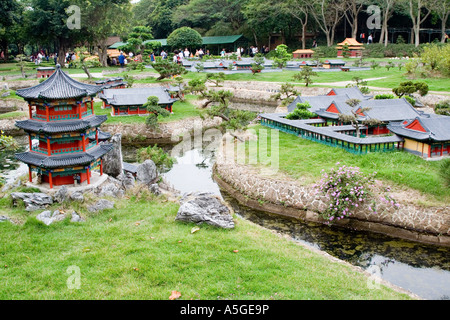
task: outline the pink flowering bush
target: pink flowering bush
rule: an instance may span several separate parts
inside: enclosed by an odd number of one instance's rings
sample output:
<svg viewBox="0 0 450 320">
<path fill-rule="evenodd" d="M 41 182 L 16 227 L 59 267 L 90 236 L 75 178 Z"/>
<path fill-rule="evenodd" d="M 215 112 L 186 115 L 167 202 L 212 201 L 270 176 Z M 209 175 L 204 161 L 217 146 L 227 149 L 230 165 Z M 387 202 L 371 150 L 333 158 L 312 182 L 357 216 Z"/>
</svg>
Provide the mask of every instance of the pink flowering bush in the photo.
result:
<svg viewBox="0 0 450 320">
<path fill-rule="evenodd" d="M 316 192 L 325 195 L 329 205 L 325 211 L 321 213 L 322 217 L 329 223 L 350 216 L 355 209 L 362 205 L 366 201 L 372 197 L 372 192 L 370 187 L 373 185 L 376 172 L 369 175 L 365 175 L 361 173 L 358 167 L 348 167 L 344 165 L 336 169 L 332 168 L 331 172 L 327 173 L 322 169 L 322 179 L 315 186 Z M 371 209 L 375 212 L 375 209 Z"/>
</svg>

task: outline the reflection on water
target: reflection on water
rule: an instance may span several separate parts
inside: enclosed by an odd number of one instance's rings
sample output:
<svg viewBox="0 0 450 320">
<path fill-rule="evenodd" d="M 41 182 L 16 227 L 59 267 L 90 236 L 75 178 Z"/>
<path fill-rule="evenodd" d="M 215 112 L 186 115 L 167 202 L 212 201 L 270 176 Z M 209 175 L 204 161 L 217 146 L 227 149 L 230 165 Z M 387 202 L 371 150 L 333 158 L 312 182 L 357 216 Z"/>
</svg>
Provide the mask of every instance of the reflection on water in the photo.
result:
<svg viewBox="0 0 450 320">
<path fill-rule="evenodd" d="M 226 193 L 222 191 L 224 199 L 231 204 L 238 215 L 267 228 L 289 235 L 295 240 L 324 251 L 335 257 L 368 270 L 378 270 L 380 277 L 394 284 L 410 291 L 426 299 L 450 299 L 450 249 L 401 240 L 387 236 L 368 232 L 355 231 L 312 223 L 307 223 L 292 219 L 283 218 L 270 214 L 253 210 L 239 204 Z"/>
<path fill-rule="evenodd" d="M 195 191 L 212 192 L 217 195 L 220 195 L 220 190 L 217 184 L 212 179 L 212 169 L 214 162 L 214 154 L 207 154 L 201 150 L 194 149 L 183 153 L 183 155 L 176 157 L 176 161 L 171 170 L 163 174 L 164 180 L 170 183 L 171 186 L 182 193 L 195 192 Z"/>
</svg>

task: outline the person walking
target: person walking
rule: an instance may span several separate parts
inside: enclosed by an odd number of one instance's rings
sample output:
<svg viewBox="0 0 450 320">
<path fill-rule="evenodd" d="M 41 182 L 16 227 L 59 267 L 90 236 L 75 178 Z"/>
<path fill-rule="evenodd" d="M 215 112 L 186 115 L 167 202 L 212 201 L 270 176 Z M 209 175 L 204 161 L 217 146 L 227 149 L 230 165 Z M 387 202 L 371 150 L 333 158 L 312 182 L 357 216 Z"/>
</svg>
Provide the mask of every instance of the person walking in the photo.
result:
<svg viewBox="0 0 450 320">
<path fill-rule="evenodd" d="M 123 68 L 125 64 L 125 57 L 122 51 L 121 51 L 119 56 L 118 58 L 120 66 Z"/>
</svg>

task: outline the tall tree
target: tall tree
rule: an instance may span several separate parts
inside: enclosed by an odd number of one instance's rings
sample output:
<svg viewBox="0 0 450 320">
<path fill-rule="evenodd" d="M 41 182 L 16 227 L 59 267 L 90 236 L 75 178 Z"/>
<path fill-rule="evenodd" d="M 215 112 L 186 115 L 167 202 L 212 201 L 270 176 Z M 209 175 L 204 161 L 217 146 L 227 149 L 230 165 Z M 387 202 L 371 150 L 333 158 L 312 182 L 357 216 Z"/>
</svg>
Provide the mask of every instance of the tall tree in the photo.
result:
<svg viewBox="0 0 450 320">
<path fill-rule="evenodd" d="M 409 6 L 409 14 L 413 25 L 414 37 L 414 43 L 417 48 L 420 43 L 420 27 L 422 24 L 428 17 L 431 13 L 431 9 L 436 1 L 442 1 L 440 0 L 408 0 Z"/>
<path fill-rule="evenodd" d="M 334 43 L 335 32 L 338 25 L 344 16 L 344 8 L 341 1 L 337 0 L 310 0 L 312 1 L 307 3 L 310 8 L 309 12 L 310 12 L 319 27 L 324 33 L 326 37 L 327 42 L 327 46 L 332 46 Z"/>
<path fill-rule="evenodd" d="M 351 37 L 355 39 L 357 38 L 358 30 L 358 18 L 362 10 L 364 2 L 363 0 L 347 0 L 342 2 L 344 15 L 346 19 L 350 25 L 352 30 L 351 35 Z"/>
<path fill-rule="evenodd" d="M 398 0 L 379 0 L 375 3 L 380 7 L 381 13 L 381 22 L 382 20 L 381 32 L 380 36 L 379 43 L 383 43 L 386 47 L 388 43 L 388 22 L 389 20 L 392 16 L 399 2 Z"/>
<path fill-rule="evenodd" d="M 11 37 L 10 30 L 13 26 L 17 24 L 21 15 L 22 15 L 23 7 L 17 0 L 2 0 L 0 3 L 0 51 L 3 52 L 5 60 L 8 60 L 8 45 L 10 41 Z"/>
<path fill-rule="evenodd" d="M 441 21 L 441 42 L 445 44 L 446 38 L 446 31 L 447 23 L 449 19 L 450 11 L 450 0 L 440 0 L 442 1 L 437 1 L 433 3 L 431 7 L 433 11 L 433 13 L 437 15 Z"/>
<path fill-rule="evenodd" d="M 38 42 L 54 43 L 58 49 L 58 63 L 64 66 L 65 60 L 65 55 L 71 46 L 75 44 L 79 41 L 85 40 L 88 36 L 87 28 L 89 24 L 80 24 L 80 28 L 69 28 L 67 24 L 69 15 L 66 11 L 74 2 L 70 0 L 31 0 L 30 3 L 31 9 L 27 11 L 29 18 L 28 33 Z"/>
<path fill-rule="evenodd" d="M 186 4 L 190 1 L 188 0 L 142 0 L 133 6 L 133 11 L 134 16 L 133 21 L 138 25 L 145 25 L 151 27 L 155 38 L 160 39 L 166 38 L 176 27 L 172 16 L 179 6 Z"/>
<path fill-rule="evenodd" d="M 82 7 L 82 24 L 87 24 L 91 42 L 97 49 L 100 63 L 104 66 L 107 66 L 107 53 L 108 37 L 114 35 L 123 35 L 130 26 L 130 23 L 132 15 L 129 0 L 92 0 L 88 1 L 82 0 L 76 0 L 75 3 Z"/>
<path fill-rule="evenodd" d="M 285 9 L 287 9 L 290 14 L 297 20 L 300 22 L 302 30 L 302 49 L 306 49 L 306 34 L 308 22 L 310 8 L 305 1 L 301 0 L 288 0 L 288 1 L 284 3 L 286 4 Z"/>
</svg>

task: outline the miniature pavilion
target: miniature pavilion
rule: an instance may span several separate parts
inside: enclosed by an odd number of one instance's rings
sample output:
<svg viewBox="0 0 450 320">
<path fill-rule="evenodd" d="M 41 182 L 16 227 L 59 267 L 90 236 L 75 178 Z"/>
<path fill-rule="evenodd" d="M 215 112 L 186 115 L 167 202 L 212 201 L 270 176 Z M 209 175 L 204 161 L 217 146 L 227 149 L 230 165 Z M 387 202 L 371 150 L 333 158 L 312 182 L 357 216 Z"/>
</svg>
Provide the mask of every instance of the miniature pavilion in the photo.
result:
<svg viewBox="0 0 450 320">
<path fill-rule="evenodd" d="M 94 97 L 102 88 L 101 86 L 91 85 L 78 82 L 71 78 L 62 71 L 58 64 L 55 73 L 45 81 L 33 87 L 17 90 L 16 94 L 26 100 L 29 105 L 29 119 L 15 122 L 17 127 L 24 130 L 28 134 L 29 142 L 29 152 L 15 154 L 17 159 L 27 164 L 29 169 L 29 181 L 33 182 L 32 171 L 36 172 L 43 183 L 48 183 L 49 187 L 74 184 L 91 183 L 92 171 L 98 168 L 101 176 L 103 172 L 103 157 L 113 148 L 112 144 L 99 142 L 106 139 L 107 135 L 99 130 L 100 125 L 107 120 L 107 115 L 98 116 L 94 115 Z"/>
<path fill-rule="evenodd" d="M 363 44 L 358 42 L 356 39 L 352 38 L 346 38 L 343 42 L 339 43 L 338 44 L 336 48 L 337 48 L 337 57 L 343 57 L 344 55 L 344 47 L 348 47 L 348 53 L 350 58 L 360 57 L 362 56 Z"/>
</svg>

